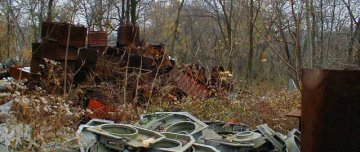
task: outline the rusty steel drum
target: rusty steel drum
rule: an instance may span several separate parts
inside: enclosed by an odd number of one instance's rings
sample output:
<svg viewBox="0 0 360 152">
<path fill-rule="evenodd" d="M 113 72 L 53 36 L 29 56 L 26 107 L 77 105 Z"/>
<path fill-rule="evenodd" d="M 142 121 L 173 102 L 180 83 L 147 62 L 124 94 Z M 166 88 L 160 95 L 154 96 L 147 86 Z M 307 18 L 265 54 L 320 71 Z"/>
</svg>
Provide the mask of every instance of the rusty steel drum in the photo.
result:
<svg viewBox="0 0 360 152">
<path fill-rule="evenodd" d="M 121 25 L 118 30 L 118 46 L 128 46 L 132 44 L 136 45 L 140 43 L 140 30 L 138 26 L 128 25 Z"/>
</svg>

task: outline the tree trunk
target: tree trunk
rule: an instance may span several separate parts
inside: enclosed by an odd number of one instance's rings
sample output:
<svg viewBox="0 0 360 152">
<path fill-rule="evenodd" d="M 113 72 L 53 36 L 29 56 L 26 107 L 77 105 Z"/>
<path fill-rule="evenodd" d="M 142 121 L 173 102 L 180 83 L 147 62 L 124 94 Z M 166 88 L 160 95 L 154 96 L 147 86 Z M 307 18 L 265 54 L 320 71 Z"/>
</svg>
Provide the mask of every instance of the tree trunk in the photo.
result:
<svg viewBox="0 0 360 152">
<path fill-rule="evenodd" d="M 45 6 L 45 0 L 40 0 L 40 12 L 38 17 L 39 19 L 39 29 L 40 33 L 41 33 L 42 29 L 42 24 L 44 20 L 43 17 Z M 38 38 L 39 40 L 41 36 L 41 34 L 38 35 L 40 35 Z"/>
<path fill-rule="evenodd" d="M 11 31 L 12 27 L 10 17 L 10 12 L 8 9 L 8 14 L 6 15 L 7 21 L 7 52 L 6 57 L 9 58 L 10 58 L 10 54 L 11 50 L 10 45 L 11 47 L 11 34 L 12 36 L 11 32 L 12 33 Z"/>
<path fill-rule="evenodd" d="M 333 5 L 331 19 L 330 27 L 330 31 L 327 42 L 327 49 L 324 51 L 326 51 L 325 54 L 325 68 L 329 67 L 328 66 L 327 64 L 328 60 L 329 50 L 331 48 L 330 44 L 331 46 L 331 39 L 333 31 L 335 19 L 336 2 L 336 0 L 333 0 Z"/>
<path fill-rule="evenodd" d="M 320 62 L 321 68 L 324 68 L 325 64 L 324 55 L 324 15 L 323 4 L 323 0 L 320 0 L 320 19 L 321 23 L 320 28 L 320 45 L 321 43 L 320 48 Z"/>
<path fill-rule="evenodd" d="M 229 16 L 226 18 L 227 22 L 228 39 L 229 51 L 229 57 L 228 68 L 231 73 L 233 69 L 232 70 L 233 62 L 233 35 L 232 24 L 233 8 L 233 0 L 231 0 L 230 3 L 230 9 Z M 224 11 L 225 13 L 225 10 Z"/>
<path fill-rule="evenodd" d="M 305 7 L 306 5 L 306 52 L 309 54 L 310 68 L 313 68 L 313 56 L 312 39 L 312 27 L 310 17 L 311 19 L 311 4 L 310 0 L 306 0 Z"/>
<path fill-rule="evenodd" d="M 181 11 L 184 4 L 185 0 L 181 0 L 180 5 L 178 9 L 176 18 L 175 23 L 175 25 L 173 33 L 173 38 L 172 40 L 170 52 L 171 52 L 173 56 L 174 55 L 176 54 L 174 50 L 175 46 L 176 38 L 177 40 L 178 27 L 180 16 Z"/>
<path fill-rule="evenodd" d="M 130 22 L 130 7 L 131 9 L 130 4 L 130 0 L 126 0 L 126 12 L 125 10 L 126 18 L 126 23 L 129 24 Z"/>
<path fill-rule="evenodd" d="M 94 25 L 97 25 L 100 31 L 103 31 L 103 22 L 102 22 L 104 14 L 103 1 L 104 0 L 97 0 L 96 2 L 97 6 L 95 6 L 96 10 L 96 15 L 95 20 L 96 24 Z"/>
<path fill-rule="evenodd" d="M 46 18 L 47 23 L 48 22 L 51 22 L 52 20 L 52 12 L 53 4 L 53 0 L 49 0 L 48 3 L 47 20 Z"/>
<path fill-rule="evenodd" d="M 122 0 L 121 9 L 121 15 L 120 24 L 124 24 L 125 18 L 125 0 Z"/>
<path fill-rule="evenodd" d="M 359 17 L 357 22 L 356 25 L 354 35 L 354 41 L 358 41 L 356 42 L 360 47 L 360 17 Z M 360 48 L 358 48 L 356 55 L 356 59 L 358 64 L 360 65 Z"/>
<path fill-rule="evenodd" d="M 254 15 L 254 0 L 250 0 L 250 9 L 249 26 L 249 46 L 248 63 L 248 69 L 246 77 L 248 81 L 250 81 L 252 76 L 253 57 L 254 47 L 254 43 L 253 45 L 254 40 L 253 36 L 254 34 L 253 29 L 254 31 L 254 25 L 253 21 Z"/>
<path fill-rule="evenodd" d="M 315 15 L 314 11 L 315 12 L 313 4 L 313 0 L 310 0 L 310 14 L 312 19 L 311 30 L 311 51 L 312 61 L 313 65 L 312 66 L 316 65 L 316 37 L 317 26 L 316 21 Z"/>
<path fill-rule="evenodd" d="M 134 25 L 136 25 L 137 18 L 136 14 L 136 10 L 138 3 L 138 1 L 136 0 L 131 0 L 131 12 L 130 10 L 131 18 L 131 23 Z"/>
<path fill-rule="evenodd" d="M 291 0 L 291 8 L 292 16 L 294 21 L 295 31 L 295 67 L 296 84 L 301 91 L 301 85 L 300 87 L 301 82 L 300 78 L 302 65 L 301 54 L 301 45 L 300 47 L 301 41 L 301 27 L 300 17 L 299 15 L 295 13 L 294 4 L 295 6 L 294 0 Z"/>
</svg>

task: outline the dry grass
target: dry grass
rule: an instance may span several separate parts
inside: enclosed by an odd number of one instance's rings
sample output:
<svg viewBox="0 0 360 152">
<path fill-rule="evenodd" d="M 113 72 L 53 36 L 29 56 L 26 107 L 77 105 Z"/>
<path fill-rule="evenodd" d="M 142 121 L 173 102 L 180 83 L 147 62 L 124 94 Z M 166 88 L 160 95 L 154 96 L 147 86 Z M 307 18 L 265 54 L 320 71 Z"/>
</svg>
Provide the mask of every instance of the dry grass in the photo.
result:
<svg viewBox="0 0 360 152">
<path fill-rule="evenodd" d="M 271 127 L 277 131 L 286 132 L 298 126 L 298 120 L 286 117 L 285 114 L 300 107 L 301 96 L 299 92 L 291 92 L 284 88 L 278 88 L 270 85 L 262 84 L 263 85 L 253 86 L 246 90 L 241 90 L 236 93 L 232 94 L 226 99 L 211 98 L 204 101 L 195 101 L 189 98 L 188 98 L 183 101 L 162 100 L 159 98 L 158 102 L 152 104 L 149 112 L 160 111 L 185 111 L 189 112 L 202 120 L 219 120 L 237 123 L 244 123 L 253 128 L 258 125 L 266 123 Z"/>
<path fill-rule="evenodd" d="M 7 90 L 8 96 L 0 98 L 2 100 L 7 100 L 10 96 L 14 102 L 10 110 L 12 117 L 4 123 L 10 126 L 25 125 L 29 125 L 31 129 L 30 136 L 30 141 L 23 140 L 15 142 L 21 142 L 21 146 L 17 145 L 10 148 L 16 151 L 46 151 L 51 150 L 51 143 L 64 143 L 71 139 L 75 138 L 76 136 L 75 132 L 85 111 L 78 106 L 74 106 L 73 101 L 64 99 L 60 96 L 51 95 L 40 88 L 35 89 L 37 90 L 29 91 L 22 83 L 16 82 L 10 85 Z M 13 140 L 19 140 L 18 138 Z"/>
</svg>

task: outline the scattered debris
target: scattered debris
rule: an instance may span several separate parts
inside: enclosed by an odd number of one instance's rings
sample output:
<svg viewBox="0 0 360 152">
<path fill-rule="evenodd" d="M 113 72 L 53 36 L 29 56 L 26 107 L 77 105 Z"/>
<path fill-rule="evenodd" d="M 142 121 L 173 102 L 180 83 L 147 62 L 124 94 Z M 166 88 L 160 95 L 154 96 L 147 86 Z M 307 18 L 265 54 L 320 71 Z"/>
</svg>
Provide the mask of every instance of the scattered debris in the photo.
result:
<svg viewBox="0 0 360 152">
<path fill-rule="evenodd" d="M 42 43 L 33 43 L 33 54 L 31 64 L 31 72 L 34 76 L 41 72 L 43 78 L 47 76 L 49 68 L 46 59 L 53 60 L 60 63 L 63 70 L 66 70 L 70 73 L 76 71 L 75 75 L 66 81 L 74 81 L 74 84 L 79 84 L 84 82 L 88 77 L 95 78 L 97 84 L 108 83 L 117 88 L 125 87 L 118 91 L 124 93 L 117 99 L 119 103 L 130 103 L 134 101 L 139 104 L 146 104 L 150 99 L 151 95 L 170 83 L 165 83 L 172 81 L 170 84 L 176 87 L 173 92 L 168 94 L 176 99 L 180 99 L 186 95 L 194 99 L 198 100 L 221 95 L 228 91 L 232 90 L 234 81 L 230 72 L 221 67 L 212 67 L 208 75 L 206 75 L 205 68 L 199 65 L 187 66 L 175 71 L 175 77 L 169 77 L 170 73 L 175 67 L 175 60 L 170 59 L 163 44 L 156 45 L 150 44 L 146 44 L 140 40 L 139 33 L 139 27 L 132 25 L 121 25 L 118 30 L 118 39 L 117 46 L 107 46 L 107 33 L 102 31 L 88 31 L 83 27 L 65 23 L 49 22 L 44 22 L 42 26 Z M 105 99 L 96 99 L 100 102 L 106 103 L 111 100 Z M 64 69 L 65 59 L 67 59 L 67 68 Z M 71 35 L 67 44 L 67 35 Z M 101 91 L 97 94 L 107 94 Z M 158 83 L 156 79 L 158 79 L 163 82 Z M 59 82 L 62 83 L 70 83 L 68 82 Z"/>
<path fill-rule="evenodd" d="M 230 72 L 225 70 L 222 66 L 216 67 L 212 67 L 209 75 L 206 75 L 206 71 L 205 68 L 197 64 L 185 67 L 179 75 L 176 81 L 176 86 L 182 91 L 193 98 L 197 100 L 202 99 L 206 99 L 210 97 L 219 96 L 223 96 L 229 91 L 233 90 L 233 85 L 234 81 Z"/>
<path fill-rule="evenodd" d="M 122 98 L 117 98 L 120 104 L 126 102 L 130 103 L 134 100 L 144 100 L 137 102 L 146 103 L 150 95 L 141 94 L 144 92 L 152 92 L 153 87 L 144 87 L 155 81 L 155 76 L 158 77 L 165 73 L 169 73 L 175 66 L 175 62 L 169 58 L 166 53 L 164 45 L 147 45 L 140 43 L 139 30 L 138 26 L 128 25 L 121 25 L 118 31 L 118 45 L 114 47 L 107 45 L 107 33 L 100 31 L 89 31 L 88 33 L 86 28 L 65 23 L 49 22 L 44 22 L 42 30 L 42 43 L 33 43 L 33 54 L 31 64 L 31 73 L 35 75 L 41 73 L 40 77 L 46 77 L 50 69 L 45 59 L 53 60 L 60 63 L 60 66 L 69 73 L 76 72 L 73 77 L 66 80 L 73 81 L 75 85 L 82 83 L 89 77 L 96 79 L 96 84 L 100 84 L 104 82 L 112 85 L 116 88 L 120 88 L 125 85 L 124 89 L 118 91 L 123 93 Z M 111 100 L 102 100 L 98 102 L 106 103 Z M 67 68 L 64 67 L 65 60 L 67 60 Z M 70 35 L 68 44 L 67 41 L 67 35 Z M 143 98 L 136 97 L 141 95 Z M 105 94 L 100 91 L 99 94 Z M 59 82 L 62 83 L 70 83 L 68 82 Z"/>
<path fill-rule="evenodd" d="M 188 113 L 184 112 L 158 112 L 153 114 L 143 115 L 139 122 L 132 125 L 113 123 L 115 122 L 96 119 L 91 120 L 86 124 L 79 127 L 78 133 L 79 141 L 82 151 L 91 152 L 103 152 L 116 150 L 119 151 L 167 151 L 180 152 L 205 151 L 209 152 L 230 151 L 283 151 L 299 152 L 300 132 L 295 129 L 289 132 L 288 136 L 283 135 L 270 129 L 266 124 L 258 126 L 256 130 L 250 130 L 242 125 L 238 127 L 243 129 L 230 131 L 225 134 L 219 134 L 219 122 L 208 122 L 209 126 Z"/>
<path fill-rule="evenodd" d="M 12 145 L 3 148 L 27 151 L 81 151 L 79 147 L 104 148 L 107 150 L 112 149 L 99 142 L 93 132 L 89 132 L 80 136 L 93 136 L 95 140 L 83 141 L 81 144 L 76 142 L 76 136 L 75 132 L 81 122 L 86 122 L 88 117 L 95 118 L 104 118 L 116 121 L 104 124 L 108 124 L 127 123 L 136 128 L 141 128 L 159 133 L 165 138 L 170 140 L 160 140 L 164 143 L 169 143 L 176 144 L 181 140 L 182 146 L 170 148 L 166 150 L 179 151 L 188 150 L 219 151 L 224 145 L 218 143 L 219 147 L 212 145 L 206 145 L 205 139 L 215 139 L 208 142 L 227 142 L 240 132 L 251 131 L 248 126 L 237 121 L 224 122 L 218 121 L 202 121 L 186 113 L 157 113 L 149 115 L 143 115 L 138 123 L 134 123 L 134 120 L 139 120 L 139 114 L 144 113 L 143 109 L 130 103 L 119 104 L 114 100 L 101 106 L 96 105 L 92 107 L 106 107 L 98 108 L 105 111 L 109 108 L 117 113 L 97 111 L 89 108 L 85 110 L 95 98 L 89 98 L 88 102 L 80 93 L 78 98 L 76 92 L 80 90 L 73 90 L 66 100 L 61 96 L 50 94 L 45 90 L 38 87 L 33 90 L 27 88 L 24 84 L 25 80 L 16 81 L 2 80 L 0 84 L 4 90 L 0 96 L 1 103 L 6 110 L 10 106 L 11 107 L 8 113 L 1 113 L 0 118 L 0 122 L 6 125 L 13 124 L 29 125 L 31 129 L 31 142 L 22 139 L 22 144 L 15 147 Z M 208 103 L 201 101 L 193 101 L 206 107 L 209 118 L 205 118 L 200 114 L 195 112 L 196 115 L 207 120 L 228 120 L 224 113 L 217 113 L 212 110 Z M 154 150 L 152 139 L 144 139 L 142 143 L 149 146 L 139 148 L 145 151 L 150 150 Z M 100 124 L 98 122 L 93 121 L 87 125 Z M 192 143 L 192 138 L 196 141 L 189 147 L 187 143 Z M 219 101 L 214 101 L 213 105 L 220 105 Z M 161 142 L 157 142 L 157 148 L 161 148 Z M 230 115 L 235 109 L 229 110 Z M 224 103 L 220 106 L 230 106 Z M 164 131 L 174 133 L 165 134 Z M 229 105 L 234 108 L 236 104 Z M 150 129 L 144 127 L 150 125 Z M 48 84 L 44 86 L 54 86 Z M 241 107 L 236 109 L 241 111 Z M 8 102 L 13 100 L 12 104 Z M 247 119 L 242 122 L 248 122 Z M 185 133 L 191 133 L 186 136 Z M 43 81 L 48 83 L 51 81 Z M 17 122 L 9 123 L 13 121 Z M 258 133 L 258 131 L 252 130 Z"/>
<path fill-rule="evenodd" d="M 20 81 L 12 82 L 5 80 L 0 81 L 0 90 L 5 92 L 0 94 L 1 104 L 1 122 L 6 122 L 12 117 L 22 125 L 29 125 L 33 141 L 22 140 L 25 151 L 49 151 L 53 150 L 68 151 L 100 151 L 123 150 L 132 151 L 136 150 L 145 151 L 187 151 L 270 150 L 284 150 L 285 145 L 295 146 L 298 141 L 294 133 L 289 135 L 293 138 L 286 138 L 282 135 L 278 137 L 282 142 L 276 143 L 259 130 L 250 130 L 248 126 L 237 121 L 224 122 L 214 121 L 203 122 L 188 113 L 182 112 L 163 112 L 141 116 L 140 123 L 126 124 L 120 124 L 114 122 L 129 123 L 139 119 L 139 115 L 147 112 L 141 108 L 149 106 L 150 101 L 160 99 L 170 105 L 181 105 L 180 102 L 192 99 L 196 101 L 227 97 L 232 90 L 235 82 L 231 73 L 220 66 L 207 69 L 199 65 L 183 66 L 175 67 L 175 61 L 169 57 L 163 44 L 153 45 L 140 40 L 138 27 L 131 25 L 121 25 L 118 31 L 118 41 L 116 46 L 107 46 L 107 33 L 100 31 L 88 31 L 84 27 L 64 23 L 44 22 L 41 35 L 41 43 L 32 43 L 32 53 L 31 68 L 23 67 L 17 65 L 2 67 L 2 71 L 12 77 Z M 90 118 L 95 118 L 85 125 L 81 125 L 77 133 L 80 143 L 74 143 L 74 130 L 81 122 L 85 122 Z M 19 145 L 8 145 L 0 149 L 19 149 Z M 272 137 L 279 134 L 275 132 L 267 133 Z M 66 90 L 66 95 L 59 97 Z M 106 121 L 101 119 L 108 119 L 114 121 Z M 278 144 L 277 148 L 274 144 Z"/>
<path fill-rule="evenodd" d="M 0 63 L 0 79 L 3 79 L 11 76 L 10 73 L 9 68 L 10 70 L 10 67 L 16 66 L 16 61 L 12 59 L 8 59 L 6 60 L 2 63 Z"/>
</svg>

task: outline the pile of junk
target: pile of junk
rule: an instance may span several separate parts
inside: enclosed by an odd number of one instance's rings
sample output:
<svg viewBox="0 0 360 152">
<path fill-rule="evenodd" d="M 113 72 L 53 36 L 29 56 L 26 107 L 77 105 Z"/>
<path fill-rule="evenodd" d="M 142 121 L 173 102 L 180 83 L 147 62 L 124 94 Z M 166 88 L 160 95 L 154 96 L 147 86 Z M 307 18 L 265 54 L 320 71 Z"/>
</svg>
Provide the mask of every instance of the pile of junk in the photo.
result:
<svg viewBox="0 0 360 152">
<path fill-rule="evenodd" d="M 120 25 L 117 31 L 117 35 L 116 46 L 108 46 L 108 33 L 104 31 L 91 31 L 83 26 L 66 23 L 54 22 L 43 22 L 41 30 L 41 40 L 36 43 L 32 43 L 32 55 L 30 67 L 17 66 L 15 61 L 9 61 L 3 64 L 0 68 L 0 78 L 12 77 L 16 80 L 23 79 L 29 79 L 27 88 L 34 88 L 50 81 L 46 78 L 53 77 L 57 74 L 50 73 L 59 69 L 66 72 L 57 72 L 60 82 L 56 82 L 57 90 L 49 92 L 53 94 L 62 94 L 63 90 L 69 91 L 71 87 L 78 86 L 86 86 L 85 92 L 87 100 L 82 104 L 87 108 L 93 110 L 95 114 L 90 117 L 94 118 L 109 119 L 114 117 L 108 113 L 114 112 L 117 106 L 128 103 L 134 103 L 138 106 L 143 106 L 147 104 L 152 95 L 161 93 L 162 90 L 170 85 L 172 87 L 169 92 L 164 97 L 169 100 L 180 100 L 187 97 L 197 100 L 201 100 L 222 95 L 225 96 L 229 91 L 233 90 L 233 85 L 235 82 L 231 73 L 221 66 L 210 67 L 206 69 L 202 66 L 198 64 L 190 65 L 176 65 L 176 60 L 172 58 L 168 55 L 164 44 L 147 44 L 145 41 L 140 39 L 140 31 L 138 26 L 130 24 L 126 24 Z M 51 63 L 56 63 L 59 68 L 54 68 Z M 56 88 L 54 83 L 50 89 Z M 48 90 L 49 85 L 42 88 Z"/>
<path fill-rule="evenodd" d="M 299 152 L 300 132 L 295 129 L 284 135 L 271 129 L 266 124 L 258 126 L 253 130 L 244 124 L 232 123 L 217 121 L 201 121 L 187 112 L 159 112 L 151 114 L 142 115 L 137 122 L 130 124 L 120 124 L 114 122 L 121 122 L 121 113 L 117 107 L 131 103 L 143 104 L 149 101 L 150 95 L 161 93 L 161 89 L 171 84 L 172 89 L 164 100 L 180 100 L 185 97 L 189 97 L 195 100 L 202 100 L 213 97 L 225 96 L 232 91 L 235 82 L 231 73 L 220 66 L 210 67 L 206 69 L 202 66 L 197 64 L 176 66 L 176 61 L 167 54 L 164 44 L 147 44 L 140 38 L 139 27 L 134 25 L 120 25 L 117 34 L 116 46 L 108 46 L 108 33 L 103 31 L 90 31 L 85 27 L 67 23 L 49 22 L 43 22 L 41 30 L 41 41 L 32 45 L 32 55 L 30 67 L 17 66 L 15 61 L 10 60 L 0 64 L 0 79 L 7 78 L 14 80 L 28 79 L 27 89 L 34 88 L 30 85 L 37 85 L 47 81 L 46 77 L 54 77 L 54 70 L 51 64 L 55 63 L 59 65 L 65 78 L 56 80 L 62 81 L 42 89 L 50 89 L 59 87 L 58 92 L 54 91 L 53 94 L 60 94 L 64 90 L 70 92 L 72 86 L 86 86 L 85 94 L 87 98 L 82 98 L 84 109 L 91 109 L 90 121 L 80 126 L 77 132 L 81 152 L 110 152 L 114 151 L 133 152 L 145 151 L 194 152 L 248 152 L 263 151 L 286 152 Z"/>
<path fill-rule="evenodd" d="M 110 152 L 114 151 L 131 152 L 141 152 L 139 151 L 154 152 L 164 151 L 171 152 L 256 152 L 260 151 L 287 152 L 300 152 L 300 132 L 294 129 L 286 135 L 274 131 L 265 124 L 257 126 L 255 130 L 250 130 L 246 124 L 231 124 L 219 121 L 201 121 L 187 112 L 155 112 L 157 113 L 142 115 L 140 120 L 132 124 L 119 124 L 112 121 L 99 119 L 92 119 L 87 123 L 80 126 L 77 132 L 80 151 L 85 152 Z"/>
</svg>

